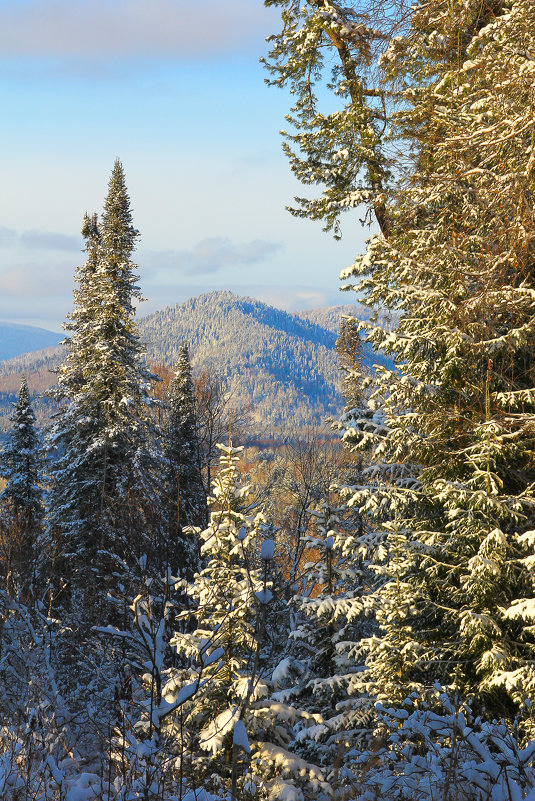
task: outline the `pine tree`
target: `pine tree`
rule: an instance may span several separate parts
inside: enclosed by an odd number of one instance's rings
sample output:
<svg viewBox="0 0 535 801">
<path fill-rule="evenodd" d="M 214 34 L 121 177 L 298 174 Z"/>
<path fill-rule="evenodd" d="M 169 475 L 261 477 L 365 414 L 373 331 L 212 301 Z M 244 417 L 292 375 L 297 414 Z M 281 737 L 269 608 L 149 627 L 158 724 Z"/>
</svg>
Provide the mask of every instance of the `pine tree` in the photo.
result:
<svg viewBox="0 0 535 801">
<path fill-rule="evenodd" d="M 6 589 L 10 593 L 16 589 L 22 592 L 23 597 L 29 595 L 35 576 L 36 544 L 42 528 L 44 511 L 43 498 L 43 463 L 40 439 L 35 425 L 36 419 L 31 405 L 26 378 L 23 376 L 17 401 L 14 405 L 10 420 L 13 426 L 8 435 L 5 447 L 0 455 L 0 473 L 6 484 L 0 497 L 2 526 L 2 546 Z"/>
<path fill-rule="evenodd" d="M 169 507 L 169 545 L 174 554 L 171 559 L 173 570 L 179 569 L 179 574 L 191 581 L 195 572 L 199 567 L 199 559 L 193 538 L 183 534 L 184 527 L 199 526 L 206 522 L 206 499 L 201 477 L 195 394 L 187 345 L 182 345 L 174 376 L 170 384 L 168 402 L 168 416 L 165 434 L 165 451 L 168 462 L 166 484 Z"/>
<path fill-rule="evenodd" d="M 49 434 L 49 446 L 57 455 L 52 470 L 49 506 L 49 535 L 63 555 L 62 569 L 69 574 L 72 588 L 91 595 L 94 589 L 91 573 L 106 583 L 121 561 L 150 552 L 152 547 L 149 537 L 155 514 L 153 503 L 157 497 L 154 472 L 159 463 L 152 445 L 153 430 L 149 410 L 152 377 L 143 363 L 143 351 L 134 321 L 134 302 L 142 299 L 131 259 L 138 233 L 134 228 L 122 165 L 117 159 L 112 173 L 102 219 L 85 216 L 82 232 L 86 241 L 87 261 L 77 272 L 73 311 L 68 317 L 65 359 L 58 372 L 58 399 L 62 405 Z"/>
</svg>

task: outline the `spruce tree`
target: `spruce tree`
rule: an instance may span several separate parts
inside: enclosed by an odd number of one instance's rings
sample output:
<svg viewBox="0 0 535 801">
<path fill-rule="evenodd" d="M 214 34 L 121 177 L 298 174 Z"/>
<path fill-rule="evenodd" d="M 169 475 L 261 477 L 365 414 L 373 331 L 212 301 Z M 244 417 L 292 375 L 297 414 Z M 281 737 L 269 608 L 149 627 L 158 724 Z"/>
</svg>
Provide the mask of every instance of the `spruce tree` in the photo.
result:
<svg viewBox="0 0 535 801">
<path fill-rule="evenodd" d="M 165 452 L 168 463 L 166 482 L 166 490 L 169 508 L 169 534 L 170 558 L 173 570 L 179 570 L 180 575 L 191 580 L 199 565 L 199 559 L 194 539 L 182 533 L 185 527 L 202 526 L 206 520 L 206 500 L 201 475 L 195 396 L 187 345 L 181 345 L 179 357 L 169 389 L 168 406 L 168 416 L 165 434 Z"/>
<path fill-rule="evenodd" d="M 431 688 L 436 680 L 450 682 L 495 713 L 510 714 L 535 688 L 534 612 L 532 558 L 534 498 L 533 433 L 535 354 L 533 350 L 533 151 L 534 59 L 530 44 L 535 33 L 534 7 L 528 0 L 422 1 L 404 15 L 384 14 L 381 25 L 370 25 L 389 5 L 370 5 L 368 18 L 359 3 L 342 6 L 329 0 L 299 4 L 286 0 L 267 1 L 283 9 L 284 31 L 274 39 L 270 68 L 276 84 L 290 83 L 299 100 L 290 119 L 296 132 L 289 135 L 291 167 L 303 183 L 324 185 L 321 200 L 303 201 L 296 214 L 322 218 L 329 228 L 337 225 L 341 212 L 364 201 L 372 202 L 380 229 L 363 256 L 341 276 L 362 298 L 374 312 L 385 308 L 401 315 L 395 332 L 373 322 L 362 326 L 373 345 L 394 358 L 396 370 L 381 369 L 368 383 L 366 409 L 348 419 L 347 438 L 372 451 L 368 482 L 357 488 L 352 499 L 375 527 L 376 571 L 382 584 L 374 599 L 382 634 L 369 640 L 368 671 L 361 686 L 387 700 L 402 700 L 410 690 Z M 324 49 L 338 54 L 331 86 L 346 105 L 320 115 L 314 86 L 324 74 Z"/>
<path fill-rule="evenodd" d="M 22 378 L 17 402 L 13 404 L 13 411 L 10 417 L 12 428 L 9 432 L 5 446 L 0 456 L 0 474 L 6 483 L 0 498 L 2 529 L 2 548 L 7 592 L 18 590 L 26 597 L 30 591 L 35 575 L 36 545 L 42 528 L 44 511 L 43 496 L 43 462 L 40 439 L 35 425 L 36 419 L 31 405 L 26 378 Z"/>
<path fill-rule="evenodd" d="M 221 452 L 219 473 L 213 483 L 212 511 L 208 528 L 202 532 L 202 552 L 207 565 L 195 578 L 188 588 L 197 626 L 194 632 L 175 635 L 174 643 L 179 653 L 198 656 L 198 666 L 187 674 L 188 680 L 196 679 L 203 689 L 194 697 L 188 729 L 189 745 L 197 776 L 217 763 L 220 777 L 230 781 L 233 765 L 233 733 L 237 724 L 243 721 L 250 733 L 252 720 L 250 705 L 257 695 L 258 667 L 256 663 L 259 646 L 254 617 L 256 602 L 255 593 L 262 589 L 262 579 L 252 560 L 252 550 L 263 520 L 262 516 L 251 517 L 246 511 L 248 487 L 239 485 L 237 465 L 242 448 L 218 445 Z"/>
<path fill-rule="evenodd" d="M 373 383 L 369 414 L 362 416 L 356 440 L 374 450 L 375 469 L 391 464 L 390 482 L 384 470 L 382 486 L 362 487 L 354 498 L 372 516 L 386 522 L 388 559 L 376 568 L 386 580 L 376 599 L 382 636 L 369 642 L 368 668 L 379 696 L 402 699 L 410 689 L 424 692 L 438 679 L 473 695 L 493 713 L 510 715 L 535 690 L 534 589 L 532 558 L 534 512 L 533 417 L 535 411 L 534 288 L 533 144 L 534 62 L 524 44 L 535 35 L 535 7 L 524 0 L 515 0 L 507 9 L 500 3 L 466 4 L 453 16 L 446 2 L 416 7 L 410 37 L 393 45 L 389 67 L 392 78 L 404 73 L 411 88 L 401 122 L 414 138 L 414 169 L 403 190 L 390 204 L 391 232 L 372 239 L 367 253 L 345 274 L 362 276 L 356 288 L 370 306 L 383 305 L 400 311 L 401 319 L 395 332 L 364 324 L 374 345 L 393 355 L 399 368 L 397 372 L 381 371 Z M 459 42 L 456 59 L 444 48 L 446 42 Z M 428 42 L 434 43 L 433 59 L 422 60 Z M 380 499 L 388 493 L 391 500 L 387 515 Z M 399 475 L 412 464 L 412 477 Z"/>
<path fill-rule="evenodd" d="M 191 659 L 190 667 L 182 672 L 171 669 L 164 695 L 171 706 L 182 700 L 180 713 L 167 723 L 167 735 L 176 738 L 190 783 L 215 789 L 234 800 L 245 798 L 257 788 L 259 797 L 277 799 L 299 792 L 298 796 L 323 801 L 328 797 L 328 786 L 319 769 L 288 750 L 291 734 L 289 722 L 298 717 L 298 711 L 272 698 L 266 676 L 266 657 L 264 650 L 267 639 L 268 610 L 273 601 L 270 565 L 274 555 L 274 543 L 269 538 L 260 542 L 267 528 L 264 515 L 249 508 L 249 487 L 240 483 L 238 471 L 239 457 L 242 449 L 218 444 L 221 453 L 219 471 L 214 481 L 209 525 L 202 533 L 202 552 L 207 564 L 187 587 L 193 612 L 185 611 L 176 619 L 187 620 L 194 616 L 196 630 L 177 633 L 171 642 L 180 654 Z"/>
<path fill-rule="evenodd" d="M 67 572 L 72 589 L 88 595 L 88 604 L 96 586 L 92 576 L 106 583 L 124 560 L 150 554 L 157 524 L 154 503 L 157 497 L 154 472 L 160 462 L 154 449 L 149 392 L 153 378 L 143 362 L 143 350 L 134 321 L 134 302 L 142 300 L 131 258 L 138 235 L 133 223 L 122 164 L 117 160 L 112 171 L 102 219 L 85 216 L 82 232 L 86 241 L 87 261 L 77 272 L 73 311 L 68 316 L 65 359 L 58 372 L 58 389 L 56 396 L 61 405 L 48 437 L 49 446 L 57 454 L 52 469 L 49 505 L 49 535 L 62 556 L 61 569 Z"/>
</svg>

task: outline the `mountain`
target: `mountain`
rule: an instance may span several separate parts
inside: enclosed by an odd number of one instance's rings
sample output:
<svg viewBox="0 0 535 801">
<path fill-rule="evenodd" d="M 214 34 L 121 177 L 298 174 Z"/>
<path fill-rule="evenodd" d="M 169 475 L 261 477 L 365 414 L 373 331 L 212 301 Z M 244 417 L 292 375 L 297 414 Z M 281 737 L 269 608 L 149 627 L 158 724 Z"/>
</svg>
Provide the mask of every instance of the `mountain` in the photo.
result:
<svg viewBox="0 0 535 801">
<path fill-rule="evenodd" d="M 173 367 L 177 360 L 180 344 L 188 342 L 194 374 L 204 370 L 213 370 L 227 379 L 234 402 L 250 409 L 257 433 L 268 435 L 306 426 L 320 424 L 327 416 L 337 416 L 342 408 L 341 385 L 335 349 L 341 314 L 355 313 L 360 307 L 346 305 L 292 314 L 247 297 L 239 297 L 230 292 L 214 291 L 138 319 L 139 332 L 146 345 L 148 363 Z M 26 374 L 31 392 L 42 392 L 54 383 L 54 375 L 51 371 L 62 359 L 62 347 L 57 347 L 21 355 L 0 363 L 0 429 L 5 428 L 10 408 L 9 403 L 15 399 L 22 375 Z M 47 403 L 39 400 L 39 417 L 47 417 Z M 369 364 L 379 359 L 365 350 L 365 359 Z"/>
<path fill-rule="evenodd" d="M 20 355 L 26 353 L 58 345 L 63 337 L 61 334 L 37 327 L 6 322 L 0 322 L 0 360 L 6 360 Z"/>
<path fill-rule="evenodd" d="M 224 375 L 229 380 L 232 395 L 236 402 L 250 407 L 257 429 L 263 432 L 289 427 L 318 424 L 328 415 L 337 414 L 340 409 L 340 383 L 334 348 L 336 335 L 313 323 L 253 299 L 219 291 L 209 293 L 154 313 L 139 320 L 139 330 L 146 344 L 148 360 L 172 367 L 177 360 L 180 343 L 188 342 L 193 370 L 210 369 Z"/>
</svg>

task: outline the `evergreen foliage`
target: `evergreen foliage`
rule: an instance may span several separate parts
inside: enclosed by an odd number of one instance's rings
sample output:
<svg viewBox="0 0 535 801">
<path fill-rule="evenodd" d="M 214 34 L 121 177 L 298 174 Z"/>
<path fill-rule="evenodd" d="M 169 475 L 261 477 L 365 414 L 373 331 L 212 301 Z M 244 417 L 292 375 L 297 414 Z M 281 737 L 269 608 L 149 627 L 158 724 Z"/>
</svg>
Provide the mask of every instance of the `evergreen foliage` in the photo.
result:
<svg viewBox="0 0 535 801">
<path fill-rule="evenodd" d="M 206 500 L 201 475 L 196 402 L 187 345 L 182 345 L 172 381 L 169 389 L 167 422 L 165 434 L 165 451 L 168 462 L 166 483 L 169 506 L 169 544 L 174 543 L 176 565 L 172 564 L 172 570 L 179 569 L 179 574 L 190 581 L 199 566 L 199 557 L 192 537 L 187 538 L 183 532 L 185 527 L 202 526 L 206 519 Z"/>
<path fill-rule="evenodd" d="M 267 437 L 286 435 L 296 427 L 304 429 L 312 425 L 321 425 L 326 417 L 338 415 L 342 407 L 341 382 L 336 360 L 335 345 L 342 314 L 369 317 L 369 311 L 356 304 L 291 314 L 252 299 L 237 296 L 230 292 L 219 291 L 205 294 L 138 319 L 137 326 L 141 339 L 147 350 L 147 363 L 173 369 L 179 357 L 180 342 L 188 342 L 190 360 L 195 381 L 204 373 L 219 376 L 234 408 L 249 410 L 253 434 Z M 56 350 L 24 355 L 0 364 L 0 428 L 3 421 L 2 411 L 12 399 L 2 394 L 18 390 L 21 372 L 27 372 L 31 386 L 42 393 L 54 383 L 53 370 L 60 365 L 62 347 Z M 384 363 L 384 359 L 364 342 L 363 359 L 370 369 L 373 363 Z M 43 422 L 54 410 L 53 404 L 41 399 L 35 411 Z"/>
<path fill-rule="evenodd" d="M 375 236 L 366 254 L 345 274 L 363 276 L 356 288 L 370 305 L 384 304 L 401 312 L 400 324 L 394 333 L 366 324 L 369 339 L 396 359 L 400 372 L 381 371 L 375 381 L 369 405 L 383 408 L 378 426 L 363 417 L 358 443 L 375 448 L 374 463 L 414 465 L 412 480 L 395 479 L 388 489 L 396 515 L 387 522 L 389 561 L 379 569 L 387 579 L 376 600 L 385 639 L 370 643 L 369 667 L 382 691 L 391 680 L 390 693 L 401 700 L 409 687 L 431 687 L 434 680 L 451 681 L 464 693 L 473 693 L 493 712 L 509 715 L 534 689 L 535 642 L 532 635 L 533 579 L 530 553 L 534 513 L 533 426 L 534 377 L 532 260 L 535 231 L 531 202 L 534 187 L 531 165 L 534 70 L 522 51 L 527 32 L 535 30 L 534 5 L 517 0 L 508 10 L 500 4 L 468 5 L 452 17 L 445 2 L 420 7 L 414 14 L 408 41 L 393 43 L 387 62 L 391 76 L 403 74 L 409 86 L 401 123 L 415 133 L 415 170 L 389 208 L 392 224 L 389 237 Z M 425 81 L 418 56 L 429 42 L 452 41 L 463 31 L 457 56 L 438 47 L 425 63 Z M 353 501 L 375 516 L 380 508 L 374 488 L 362 489 Z"/>
<path fill-rule="evenodd" d="M 159 458 L 152 445 L 153 429 L 149 412 L 152 377 L 143 363 L 143 351 L 134 321 L 134 302 L 141 299 L 131 258 L 138 232 L 134 229 L 122 164 L 116 161 L 110 180 L 102 218 L 85 216 L 82 232 L 86 241 L 87 261 L 77 272 L 73 311 L 68 316 L 65 360 L 58 371 L 58 390 L 55 398 L 62 403 L 48 436 L 49 447 L 57 454 L 52 470 L 49 506 L 49 526 L 51 539 L 61 554 L 74 586 L 92 594 L 94 587 L 89 580 L 89 570 L 104 583 L 108 582 L 114 556 L 128 559 L 133 554 L 139 557 L 150 549 L 148 526 L 153 514 L 153 502 L 157 496 L 153 474 Z"/>
<path fill-rule="evenodd" d="M 333 230 L 335 237 L 341 236 L 340 217 L 342 213 L 364 205 L 368 208 L 367 218 L 373 212 L 382 230 L 386 233 L 390 224 L 385 204 L 395 179 L 385 135 L 396 98 L 394 93 L 382 85 L 377 70 L 377 61 L 392 39 L 404 29 L 410 16 L 410 3 L 400 0 L 392 2 L 342 4 L 333 0 L 308 0 L 304 3 L 293 0 L 265 0 L 265 5 L 281 8 L 282 31 L 270 37 L 271 50 L 265 63 L 270 76 L 268 83 L 279 87 L 288 86 L 295 102 L 286 118 L 292 127 L 290 132 L 282 131 L 284 139 L 283 147 L 295 176 L 306 186 L 319 185 L 323 187 L 321 197 L 295 197 L 296 205 L 288 209 L 296 216 L 323 221 L 325 230 Z M 319 101 L 327 96 L 332 100 L 323 107 Z"/>
<path fill-rule="evenodd" d="M 192 701 L 193 708 L 189 711 L 188 740 L 189 758 L 197 763 L 196 775 L 208 775 L 216 764 L 219 778 L 230 780 L 237 756 L 232 733 L 244 724 L 250 735 L 254 729 L 251 703 L 263 694 L 259 671 L 260 630 L 255 625 L 255 613 L 259 604 L 268 603 L 270 593 L 253 561 L 253 549 L 263 522 L 262 515 L 250 516 L 247 512 L 248 487 L 239 485 L 237 465 L 242 448 L 220 445 L 220 469 L 213 483 L 212 511 L 208 528 L 202 532 L 202 553 L 206 565 L 187 588 L 196 620 L 196 631 L 175 634 L 173 643 L 178 651 L 196 659 L 186 676 L 200 688 Z M 259 603 L 258 593 L 264 593 Z"/>
<path fill-rule="evenodd" d="M 343 317 L 340 324 L 340 330 L 336 345 L 336 351 L 338 355 L 339 365 L 343 375 L 342 382 L 342 392 L 345 402 L 345 411 L 348 412 L 360 404 L 362 393 L 361 378 L 363 370 L 362 358 L 363 346 L 357 322 L 354 317 Z"/>
<path fill-rule="evenodd" d="M 2 533 L 1 537 L 3 570 L 8 592 L 21 591 L 23 597 L 28 594 L 35 575 L 36 547 L 42 529 L 44 509 L 43 499 L 44 467 L 40 439 L 35 426 L 35 415 L 31 405 L 26 379 L 22 379 L 18 400 L 13 406 L 11 418 L 12 428 L 0 457 L 0 474 L 6 483 L 0 498 Z"/>
<path fill-rule="evenodd" d="M 319 766 L 334 789 L 342 787 L 348 778 L 340 757 L 350 746 L 354 747 L 368 731 L 372 705 L 368 696 L 359 691 L 358 673 L 362 666 L 361 638 L 368 632 L 361 619 L 371 577 L 364 568 L 358 540 L 359 528 L 354 514 L 349 514 L 346 506 L 336 506 L 324 501 L 314 513 L 316 521 L 314 533 L 306 538 L 303 592 L 295 594 L 291 601 L 295 616 L 290 638 L 291 645 L 288 654 L 276 667 L 273 678 L 277 687 L 276 698 L 306 712 L 296 719 L 291 746 L 300 756 Z"/>
<path fill-rule="evenodd" d="M 319 440 L 294 438 L 263 473 L 270 525 L 239 476 L 240 449 L 223 445 L 197 572 L 193 560 L 174 578 L 169 531 L 196 520 L 199 487 L 192 472 L 200 417 L 196 415 L 187 349 L 183 348 L 172 384 L 164 459 L 152 454 L 147 374 L 132 318 L 137 291 L 130 259 L 135 238 L 121 166 L 116 163 L 102 221 L 85 217 L 88 259 L 79 270 L 65 363 L 60 371 L 61 408 L 56 422 L 49 543 L 72 549 L 63 558 L 74 614 L 0 589 L 0 680 L 4 701 L 0 723 L 0 795 L 8 801 L 112 801 L 378 801 L 533 801 L 535 795 L 533 702 L 535 693 L 535 288 L 534 283 L 535 7 L 530 0 L 434 0 L 417 3 L 405 17 L 405 0 L 339 6 L 336 0 L 267 0 L 283 11 L 283 33 L 274 39 L 270 67 L 275 83 L 291 83 L 296 99 L 290 160 L 304 183 L 324 183 L 322 198 L 302 202 L 296 213 L 321 218 L 336 231 L 341 211 L 365 199 L 381 228 L 344 276 L 370 310 L 360 322 L 344 321 L 338 345 L 346 384 L 346 406 L 340 426 L 358 461 L 349 464 Z M 40 479 L 19 480 L 26 457 L 39 451 L 27 389 L 23 382 L 2 464 L 6 479 L 5 506 L 25 510 L 31 484 L 38 509 Z M 72 632 L 79 610 L 99 615 L 109 589 L 122 606 L 122 620 L 94 626 L 73 657 Z M 334 62 L 333 90 L 342 108 L 321 115 L 312 88 Z M 369 375 L 361 358 L 361 334 L 393 361 Z M 102 580 L 90 590 L 87 574 L 94 569 Z M 178 483 L 179 509 L 168 502 Z M 195 539 L 198 528 L 176 532 Z M 395 165 L 385 158 L 400 148 Z"/>
</svg>

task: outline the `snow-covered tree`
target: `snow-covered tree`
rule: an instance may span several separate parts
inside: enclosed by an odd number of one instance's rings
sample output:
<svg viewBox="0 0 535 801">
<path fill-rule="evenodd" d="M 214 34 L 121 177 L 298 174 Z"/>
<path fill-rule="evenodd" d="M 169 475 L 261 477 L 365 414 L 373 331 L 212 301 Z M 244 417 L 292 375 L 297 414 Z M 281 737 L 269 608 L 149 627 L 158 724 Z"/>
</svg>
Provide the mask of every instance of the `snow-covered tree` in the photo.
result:
<svg viewBox="0 0 535 801">
<path fill-rule="evenodd" d="M 194 632 L 175 635 L 174 643 L 178 651 L 196 659 L 188 677 L 190 682 L 195 678 L 203 688 L 194 698 L 195 709 L 190 714 L 189 730 L 191 758 L 207 766 L 218 764 L 219 776 L 230 778 L 235 754 L 233 750 L 233 733 L 238 723 L 243 726 L 251 716 L 250 703 L 258 695 L 258 643 L 255 629 L 254 612 L 257 605 L 256 594 L 262 587 L 261 577 L 252 560 L 252 547 L 258 535 L 263 518 L 246 516 L 247 487 L 239 486 L 237 464 L 242 448 L 221 445 L 220 469 L 213 485 L 212 511 L 208 528 L 200 534 L 203 542 L 201 551 L 207 565 L 195 578 L 187 591 L 191 598 L 197 626 Z"/>
<path fill-rule="evenodd" d="M 366 569 L 361 552 L 362 531 L 346 507 L 324 501 L 314 513 L 316 524 L 314 534 L 306 538 L 303 591 L 292 599 L 294 626 L 289 635 L 290 642 L 272 676 L 275 687 L 273 699 L 294 709 L 291 750 L 320 769 L 335 790 L 341 791 L 348 778 L 344 765 L 347 751 L 356 745 L 367 730 L 373 702 L 367 695 L 360 692 L 359 682 L 355 681 L 363 665 L 363 655 L 359 643 L 363 636 L 370 633 L 363 619 L 371 576 Z"/>
<path fill-rule="evenodd" d="M 229 792 L 233 799 L 245 797 L 257 787 L 260 797 L 276 800 L 295 785 L 308 787 L 311 794 L 325 785 L 320 771 L 286 749 L 291 736 L 287 720 L 278 716 L 282 705 L 269 698 L 263 651 L 268 608 L 273 599 L 269 573 L 275 545 L 271 539 L 261 541 L 265 525 L 263 514 L 252 514 L 248 508 L 249 487 L 240 485 L 237 468 L 241 448 L 220 445 L 220 469 L 213 483 L 212 511 L 208 528 L 202 532 L 202 552 L 207 564 L 187 588 L 197 628 L 192 632 L 177 632 L 172 642 L 178 653 L 190 659 L 190 666 L 182 671 L 171 671 L 163 696 L 172 705 L 190 691 L 192 701 L 181 704 L 180 714 L 169 724 L 180 744 L 181 764 L 193 785 Z M 185 612 L 176 619 L 188 619 L 192 613 Z M 297 710 L 289 709 L 286 713 L 295 718 Z"/>
<path fill-rule="evenodd" d="M 399 801 L 403 799 L 422 801 L 439 798 L 450 799 L 464 798 L 469 799 L 490 798 L 503 801 L 533 797 L 535 782 L 533 763 L 535 744 L 532 740 L 524 749 L 519 741 L 517 726 L 511 727 L 502 720 L 487 722 L 475 714 L 470 704 L 461 702 L 454 694 L 449 695 L 437 687 L 432 694 L 433 709 L 414 693 L 406 698 L 400 709 L 379 705 L 377 711 L 379 722 L 378 734 L 359 756 L 352 784 L 351 798 L 355 801 Z"/>
<path fill-rule="evenodd" d="M 409 86 L 399 124 L 412 136 L 413 170 L 387 210 L 392 221 L 388 236 L 374 236 L 366 254 L 343 277 L 362 276 L 355 288 L 370 306 L 384 305 L 401 313 L 395 332 L 363 324 L 373 345 L 394 356 L 398 371 L 381 370 L 373 384 L 369 412 L 348 434 L 364 447 L 373 447 L 375 470 L 389 463 L 397 473 L 389 484 L 384 480 L 380 493 L 390 493 L 386 564 L 377 567 L 386 580 L 376 599 L 382 636 L 370 641 L 368 665 L 379 695 L 386 685 L 400 701 L 409 689 L 432 687 L 434 679 L 449 680 L 495 712 L 508 715 L 535 690 L 534 584 L 532 555 L 534 511 L 533 424 L 535 409 L 535 291 L 533 269 L 535 239 L 532 112 L 535 90 L 535 61 L 526 46 L 535 33 L 535 7 L 524 0 L 507 3 L 465 3 L 454 15 L 448 2 L 416 6 L 409 37 L 393 42 L 385 58 L 387 73 Z M 377 487 L 362 487 L 353 498 L 373 518 L 385 517 Z M 412 478 L 400 476 L 400 466 L 414 465 Z M 453 43 L 458 41 L 457 58 L 452 57 Z"/>
<path fill-rule="evenodd" d="M 265 0 L 266 6 L 281 8 L 282 30 L 268 40 L 272 45 L 266 65 L 270 75 L 269 83 L 276 86 L 289 86 L 295 102 L 287 118 L 292 130 L 282 132 L 285 139 L 283 146 L 295 176 L 306 185 L 323 185 L 322 195 L 311 198 L 296 197 L 296 207 L 289 210 L 297 216 L 323 220 L 326 230 L 334 230 L 335 236 L 340 236 L 340 214 L 364 204 L 373 212 L 382 230 L 386 232 L 390 224 L 385 206 L 392 179 L 390 157 L 385 138 L 395 94 L 378 80 L 377 60 L 387 47 L 390 38 L 402 31 L 409 14 L 410 3 L 403 0 L 372 3 L 341 3 L 336 0 Z M 324 102 L 329 95 L 335 102 Z"/>
<path fill-rule="evenodd" d="M 194 538 L 183 533 L 185 527 L 202 525 L 206 516 L 206 500 L 201 475 L 196 408 L 196 402 L 187 345 L 182 345 L 174 376 L 170 384 L 168 400 L 168 415 L 165 436 L 165 451 L 168 462 L 166 485 L 169 509 L 169 528 L 168 543 L 169 555 L 173 571 L 179 570 L 180 575 L 190 580 L 199 566 L 198 551 Z"/>
<path fill-rule="evenodd" d="M 297 101 L 290 119 L 294 127 L 288 152 L 294 172 L 306 184 L 324 185 L 321 199 L 302 202 L 297 214 L 321 218 L 335 230 L 341 212 L 365 201 L 372 204 L 380 229 L 365 254 L 341 276 L 348 283 L 360 276 L 355 285 L 359 300 L 375 310 L 386 308 L 401 316 L 395 331 L 370 323 L 362 326 L 373 345 L 395 359 L 397 370 L 381 369 L 369 388 L 367 410 L 349 417 L 346 438 L 373 452 L 368 481 L 354 492 L 350 503 L 364 511 L 383 543 L 375 568 L 383 581 L 374 599 L 382 634 L 369 639 L 368 671 L 361 686 L 401 701 L 409 688 L 431 688 L 435 679 L 451 680 L 494 712 L 509 714 L 534 689 L 533 586 L 531 547 L 533 523 L 534 306 L 533 127 L 535 7 L 527 0 L 469 0 L 460 4 L 442 0 L 405 7 L 403 3 L 376 3 L 365 6 L 321 0 L 304 4 L 281 0 L 267 4 L 282 7 L 284 31 L 274 39 L 270 65 L 274 83 L 291 85 Z M 334 52 L 333 111 L 320 113 L 314 86 L 324 77 L 324 52 Z"/>
<path fill-rule="evenodd" d="M 12 427 L 8 434 L 6 444 L 0 456 L 0 474 L 6 483 L 0 498 L 1 510 L 1 546 L 3 569 L 8 592 L 24 588 L 27 595 L 35 575 L 36 542 L 42 528 L 44 510 L 43 499 L 43 461 L 40 439 L 35 425 L 36 419 L 31 405 L 27 383 L 23 376 L 17 402 L 13 404 L 13 411 L 10 418 Z"/>
<path fill-rule="evenodd" d="M 362 394 L 362 375 L 363 371 L 362 358 L 363 347 L 357 322 L 354 318 L 343 317 L 340 326 L 340 332 L 336 342 L 336 350 L 338 358 L 339 367 L 342 373 L 342 393 L 345 403 L 345 412 L 349 413 L 352 409 L 361 404 Z"/>
<path fill-rule="evenodd" d="M 52 469 L 49 503 L 49 537 L 61 560 L 61 570 L 68 572 L 72 587 L 88 594 L 88 607 L 97 587 L 100 594 L 116 567 L 113 563 L 115 556 L 128 561 L 131 554 L 138 557 L 150 550 L 151 524 L 157 516 L 153 505 L 157 497 L 154 470 L 159 458 L 153 448 L 149 390 L 152 378 L 143 361 L 143 351 L 134 322 L 135 302 L 142 299 L 131 259 L 138 233 L 132 224 L 132 215 L 122 165 L 117 159 L 112 172 L 102 218 L 85 216 L 82 232 L 86 241 L 87 261 L 77 272 L 73 310 L 68 317 L 65 359 L 58 372 L 58 400 L 62 403 L 48 436 L 49 446 L 56 453 Z"/>
</svg>

